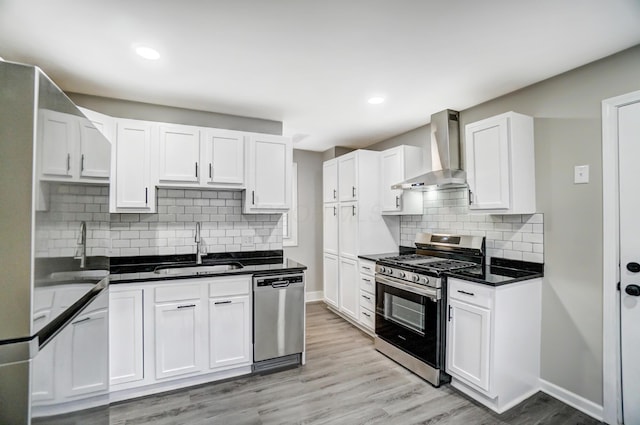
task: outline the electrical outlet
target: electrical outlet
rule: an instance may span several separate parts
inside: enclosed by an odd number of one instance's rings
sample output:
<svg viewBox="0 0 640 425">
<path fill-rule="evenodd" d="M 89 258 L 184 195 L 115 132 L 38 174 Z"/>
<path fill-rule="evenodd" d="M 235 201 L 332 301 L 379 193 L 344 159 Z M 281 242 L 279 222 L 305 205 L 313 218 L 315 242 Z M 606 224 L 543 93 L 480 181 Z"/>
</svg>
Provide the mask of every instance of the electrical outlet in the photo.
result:
<svg viewBox="0 0 640 425">
<path fill-rule="evenodd" d="M 242 245 L 253 245 L 253 236 L 242 236 Z"/>
</svg>

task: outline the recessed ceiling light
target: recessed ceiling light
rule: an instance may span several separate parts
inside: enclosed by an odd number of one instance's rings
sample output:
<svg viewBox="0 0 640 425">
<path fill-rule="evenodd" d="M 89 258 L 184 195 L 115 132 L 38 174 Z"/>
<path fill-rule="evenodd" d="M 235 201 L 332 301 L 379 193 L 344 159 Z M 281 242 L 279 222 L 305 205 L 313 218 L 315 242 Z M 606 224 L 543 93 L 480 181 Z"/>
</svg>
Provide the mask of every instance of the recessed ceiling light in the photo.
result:
<svg viewBox="0 0 640 425">
<path fill-rule="evenodd" d="M 383 103 L 385 99 L 382 97 L 371 97 L 368 101 L 369 104 L 379 104 Z"/>
<path fill-rule="evenodd" d="M 140 45 L 135 47 L 135 50 L 138 55 L 146 59 L 151 60 L 156 60 L 160 58 L 160 55 L 158 51 L 152 48 L 147 46 Z"/>
</svg>

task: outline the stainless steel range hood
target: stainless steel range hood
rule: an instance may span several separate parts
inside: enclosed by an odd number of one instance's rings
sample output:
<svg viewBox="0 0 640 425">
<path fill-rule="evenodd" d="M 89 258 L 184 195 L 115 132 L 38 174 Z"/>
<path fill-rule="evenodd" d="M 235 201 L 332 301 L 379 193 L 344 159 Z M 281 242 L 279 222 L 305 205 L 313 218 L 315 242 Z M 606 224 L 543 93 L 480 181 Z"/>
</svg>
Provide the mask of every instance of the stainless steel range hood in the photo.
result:
<svg viewBox="0 0 640 425">
<path fill-rule="evenodd" d="M 426 173 L 397 184 L 393 185 L 391 189 L 420 190 L 436 190 L 460 188 L 467 188 L 466 172 L 460 168 L 459 112 L 447 109 L 431 115 L 431 139 L 430 144 L 432 163 L 432 170 Z"/>
</svg>

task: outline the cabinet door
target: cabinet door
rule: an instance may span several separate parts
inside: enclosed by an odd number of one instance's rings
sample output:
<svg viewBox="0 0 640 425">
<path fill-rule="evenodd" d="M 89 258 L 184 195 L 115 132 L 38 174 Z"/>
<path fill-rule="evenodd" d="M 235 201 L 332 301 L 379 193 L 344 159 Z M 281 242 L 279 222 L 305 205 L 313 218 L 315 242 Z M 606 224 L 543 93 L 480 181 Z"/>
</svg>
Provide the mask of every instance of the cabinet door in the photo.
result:
<svg viewBox="0 0 640 425">
<path fill-rule="evenodd" d="M 338 202 L 338 163 L 336 159 L 324 162 L 323 167 L 323 202 Z"/>
<path fill-rule="evenodd" d="M 290 139 L 278 136 L 259 135 L 250 137 L 248 153 L 248 177 L 245 207 L 245 212 L 253 212 L 261 210 L 286 210 L 290 209 L 291 187 L 292 152 Z"/>
<path fill-rule="evenodd" d="M 199 170 L 200 152 L 200 129 L 188 126 L 162 125 L 159 128 L 159 181 L 166 182 L 198 183 L 201 170 Z"/>
<path fill-rule="evenodd" d="M 359 208 L 355 202 L 340 204 L 339 207 L 339 248 L 340 256 L 344 256 L 353 259 L 357 259 L 358 221 Z"/>
<path fill-rule="evenodd" d="M 210 331 L 209 340 L 209 368 L 218 368 L 243 364 L 251 364 L 253 360 L 252 353 L 252 341 L 251 304 L 248 296 L 213 299 L 209 300 L 209 327 Z"/>
<path fill-rule="evenodd" d="M 339 300 L 339 264 L 337 256 L 325 253 L 323 256 L 323 269 L 324 287 L 323 289 L 325 302 L 337 308 L 339 307 L 338 298 Z"/>
<path fill-rule="evenodd" d="M 54 383 L 56 378 L 54 354 L 56 350 L 57 341 L 53 340 L 33 359 L 33 378 L 31 384 L 31 393 L 33 402 L 44 402 L 48 400 L 53 400 L 55 396 Z M 33 316 L 33 327 L 34 332 L 38 332 L 50 319 L 52 313 L 51 306 L 47 308 L 36 311 Z"/>
<path fill-rule="evenodd" d="M 489 392 L 489 382 L 490 348 L 491 344 L 490 335 L 490 323 L 491 317 L 490 310 L 455 300 L 449 298 L 449 318 L 447 334 L 447 372 L 454 376 Z"/>
<path fill-rule="evenodd" d="M 203 172 L 206 176 L 205 180 L 208 185 L 222 184 L 243 185 L 244 181 L 244 135 L 232 132 L 218 131 L 210 130 L 207 134 L 206 139 L 205 158 L 201 165 L 205 168 Z"/>
<path fill-rule="evenodd" d="M 142 289 L 119 292 L 110 292 L 109 336 L 110 381 L 111 385 L 140 381 L 144 378 L 143 363 L 143 303 Z"/>
<path fill-rule="evenodd" d="M 87 177 L 91 180 L 99 179 L 104 181 L 109 179 L 111 166 L 111 141 L 105 136 L 111 132 L 111 119 L 103 115 L 96 113 L 92 113 L 88 120 L 82 119 L 80 125 L 80 177 Z"/>
<path fill-rule="evenodd" d="M 382 210 L 386 212 L 393 211 L 401 211 L 402 190 L 392 190 L 391 185 L 398 183 L 404 180 L 404 161 L 402 149 L 392 149 L 382 153 L 381 157 L 382 203 Z"/>
<path fill-rule="evenodd" d="M 340 310 L 355 319 L 358 320 L 359 292 L 358 282 L 359 276 L 358 272 L 357 261 L 340 257 L 340 268 L 339 272 L 340 282 L 339 286 L 340 300 Z"/>
<path fill-rule="evenodd" d="M 79 315 L 71 324 L 70 335 L 71 341 L 68 361 L 70 386 L 65 391 L 67 396 L 75 396 L 105 391 L 109 389 L 109 374 L 108 369 L 109 365 L 108 352 L 108 318 L 107 309 L 105 308 Z"/>
<path fill-rule="evenodd" d="M 338 158 L 338 175 L 339 179 L 338 188 L 340 201 L 349 201 L 356 200 L 358 195 L 357 180 L 357 158 L 355 154 L 348 154 Z"/>
<path fill-rule="evenodd" d="M 155 189 L 151 183 L 150 167 L 151 143 L 151 125 L 148 123 L 130 120 L 118 120 L 117 124 L 116 147 L 116 208 L 144 210 L 153 210 Z"/>
<path fill-rule="evenodd" d="M 338 221 L 338 203 L 332 204 L 325 204 L 324 207 L 323 230 L 323 250 L 328 253 L 338 255 Z"/>
<path fill-rule="evenodd" d="M 40 158 L 41 162 L 41 173 L 43 178 L 52 177 L 61 177 L 70 178 L 74 175 L 76 158 L 75 146 L 77 145 L 78 121 L 77 123 L 76 116 L 48 110 L 43 110 L 41 115 L 40 130 L 39 134 L 41 150 Z"/>
<path fill-rule="evenodd" d="M 474 210 L 491 209 L 508 209 L 510 205 L 510 167 L 508 117 L 501 117 L 494 120 L 484 120 L 479 126 L 469 125 L 466 129 L 466 155 L 467 175 L 470 192 L 470 209 Z"/>
<path fill-rule="evenodd" d="M 155 351 L 156 379 L 171 377 L 199 372 L 203 369 L 203 355 L 206 348 L 203 342 L 206 338 L 204 323 L 202 321 L 202 304 L 200 300 L 190 300 L 181 302 L 161 304 L 155 304 Z"/>
</svg>

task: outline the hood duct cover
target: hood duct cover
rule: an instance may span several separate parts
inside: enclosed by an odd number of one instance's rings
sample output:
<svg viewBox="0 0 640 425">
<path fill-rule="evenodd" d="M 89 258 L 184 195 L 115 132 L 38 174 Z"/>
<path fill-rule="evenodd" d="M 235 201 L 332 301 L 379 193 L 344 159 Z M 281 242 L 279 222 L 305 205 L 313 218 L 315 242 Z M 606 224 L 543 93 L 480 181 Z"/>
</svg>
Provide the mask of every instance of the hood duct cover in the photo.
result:
<svg viewBox="0 0 640 425">
<path fill-rule="evenodd" d="M 459 111 L 445 110 L 431 115 L 431 140 L 430 144 L 432 163 L 432 171 L 392 186 L 392 189 L 426 190 L 462 188 L 467 187 L 465 171 L 460 169 Z"/>
</svg>

